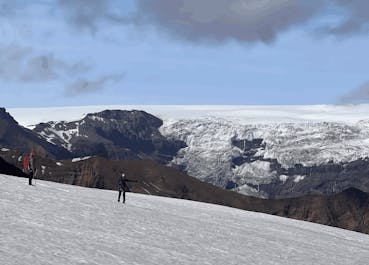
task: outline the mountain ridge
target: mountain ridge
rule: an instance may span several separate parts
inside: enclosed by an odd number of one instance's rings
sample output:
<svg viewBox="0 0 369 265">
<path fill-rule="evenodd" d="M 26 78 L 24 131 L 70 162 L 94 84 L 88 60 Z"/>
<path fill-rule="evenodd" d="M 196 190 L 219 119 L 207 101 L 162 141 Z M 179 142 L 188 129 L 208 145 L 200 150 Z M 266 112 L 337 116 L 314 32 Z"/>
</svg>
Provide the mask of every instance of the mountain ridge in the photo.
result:
<svg viewBox="0 0 369 265">
<path fill-rule="evenodd" d="M 0 108 L 0 145 L 4 148 L 16 149 L 23 152 L 30 152 L 30 150 L 34 150 L 41 155 L 61 158 L 66 158 L 71 157 L 71 154 L 66 150 L 48 142 L 41 138 L 39 135 L 32 131 L 19 125 L 17 121 L 7 112 L 5 108 Z"/>
<path fill-rule="evenodd" d="M 37 124 L 33 130 L 48 141 L 61 147 L 68 149 L 74 156 L 79 157 L 94 155 L 114 159 L 129 159 L 150 158 L 165 164 L 172 160 L 180 148 L 185 147 L 185 143 L 181 141 L 167 139 L 162 135 L 158 129 L 162 126 L 163 121 L 156 117 L 143 111 L 134 110 L 130 111 L 116 110 L 106 110 L 96 113 L 88 113 L 83 119 L 71 122 L 52 122 Z"/>
<path fill-rule="evenodd" d="M 221 119 L 213 117 L 189 120 L 159 119 L 151 114 L 135 111 L 145 116 L 145 122 L 138 126 L 128 126 L 124 124 L 133 124 L 135 119 L 117 119 L 118 113 L 136 113 L 122 110 L 108 110 L 93 114 L 84 114 L 85 118 L 72 122 L 52 122 L 36 125 L 35 131 L 46 139 L 59 141 L 59 147 L 70 148 L 74 145 L 77 151 L 73 157 L 81 157 L 95 155 L 116 159 L 153 159 L 163 164 L 167 164 L 203 181 L 244 194 L 264 198 L 273 198 L 278 199 L 301 196 L 313 193 L 331 195 L 351 187 L 356 187 L 369 192 L 369 181 L 366 176 L 369 171 L 369 123 L 363 120 L 348 124 L 333 122 L 295 123 L 254 125 L 231 119 Z M 303 117 L 308 116 L 303 113 L 305 107 L 296 108 Z M 316 107 L 314 111 L 325 110 L 325 106 Z M 80 129 L 88 123 L 87 128 L 80 135 Z M 235 114 L 236 107 L 230 109 L 230 113 Z M 341 113 L 345 115 L 345 111 L 338 109 Z M 287 108 L 281 108 L 285 114 Z M 252 114 L 253 107 L 248 108 Z"/>
</svg>

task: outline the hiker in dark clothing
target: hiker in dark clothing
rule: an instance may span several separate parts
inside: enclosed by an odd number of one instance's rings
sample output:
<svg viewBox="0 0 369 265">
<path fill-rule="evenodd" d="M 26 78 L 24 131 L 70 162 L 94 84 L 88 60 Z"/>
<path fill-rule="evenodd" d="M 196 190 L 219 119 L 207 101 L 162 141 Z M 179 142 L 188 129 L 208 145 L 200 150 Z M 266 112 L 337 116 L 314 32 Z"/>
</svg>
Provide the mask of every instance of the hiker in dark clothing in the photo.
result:
<svg viewBox="0 0 369 265">
<path fill-rule="evenodd" d="M 135 180 L 130 180 L 126 178 L 124 172 L 119 179 L 118 186 L 119 195 L 118 196 L 118 202 L 120 202 L 120 198 L 123 192 L 123 203 L 125 203 L 125 192 L 129 191 L 129 186 L 128 188 L 127 182 L 138 182 Z"/>
</svg>

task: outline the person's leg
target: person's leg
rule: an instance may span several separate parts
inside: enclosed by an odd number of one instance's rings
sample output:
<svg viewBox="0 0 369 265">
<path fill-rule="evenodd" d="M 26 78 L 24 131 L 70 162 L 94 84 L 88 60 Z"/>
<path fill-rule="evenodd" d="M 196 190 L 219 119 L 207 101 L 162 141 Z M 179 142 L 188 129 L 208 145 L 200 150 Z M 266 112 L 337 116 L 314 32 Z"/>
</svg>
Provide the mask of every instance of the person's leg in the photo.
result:
<svg viewBox="0 0 369 265">
<path fill-rule="evenodd" d="M 119 189 L 118 202 L 120 202 L 120 199 L 122 191 L 120 190 Z"/>
<path fill-rule="evenodd" d="M 31 171 L 29 174 L 29 185 L 32 185 L 33 172 Z"/>
<path fill-rule="evenodd" d="M 123 191 L 123 203 L 125 203 L 125 193 L 127 192 Z"/>
</svg>

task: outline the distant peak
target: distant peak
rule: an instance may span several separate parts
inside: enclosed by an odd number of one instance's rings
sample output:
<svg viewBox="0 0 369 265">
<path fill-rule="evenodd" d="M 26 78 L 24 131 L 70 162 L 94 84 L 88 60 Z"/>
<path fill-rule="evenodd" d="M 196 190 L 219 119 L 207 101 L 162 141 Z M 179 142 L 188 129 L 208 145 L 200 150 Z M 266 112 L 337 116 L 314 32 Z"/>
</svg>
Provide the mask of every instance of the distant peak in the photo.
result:
<svg viewBox="0 0 369 265">
<path fill-rule="evenodd" d="M 85 118 L 95 120 L 104 121 L 104 119 L 113 120 L 123 120 L 127 121 L 132 120 L 140 120 L 143 118 L 153 124 L 154 126 L 159 127 L 162 125 L 162 120 L 155 116 L 144 111 L 140 110 L 105 110 L 103 111 L 94 113 L 90 113 L 85 116 Z"/>
<path fill-rule="evenodd" d="M 18 122 L 8 113 L 4 107 L 0 107 L 0 119 L 13 123 L 18 124 Z"/>
</svg>

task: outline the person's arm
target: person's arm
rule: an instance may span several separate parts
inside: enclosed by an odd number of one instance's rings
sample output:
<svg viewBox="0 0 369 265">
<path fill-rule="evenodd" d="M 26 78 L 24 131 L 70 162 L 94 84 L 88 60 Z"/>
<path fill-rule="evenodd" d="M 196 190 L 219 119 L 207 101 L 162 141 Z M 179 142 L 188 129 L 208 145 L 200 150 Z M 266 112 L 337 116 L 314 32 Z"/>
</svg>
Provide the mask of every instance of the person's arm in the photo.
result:
<svg viewBox="0 0 369 265">
<path fill-rule="evenodd" d="M 138 180 L 134 180 L 126 179 L 126 182 L 140 182 Z"/>
</svg>

